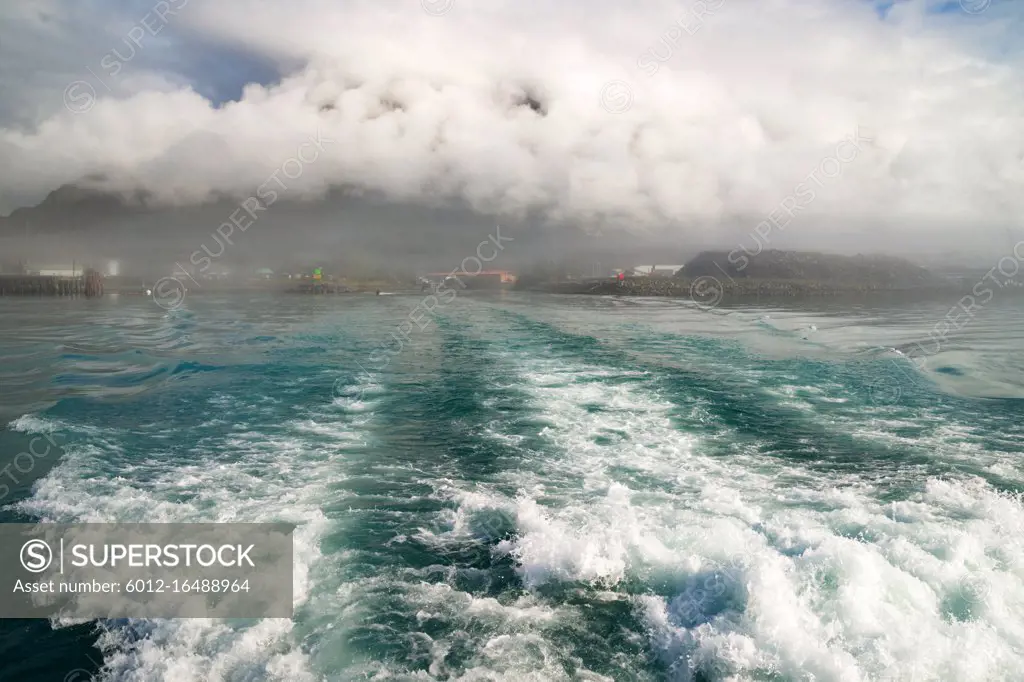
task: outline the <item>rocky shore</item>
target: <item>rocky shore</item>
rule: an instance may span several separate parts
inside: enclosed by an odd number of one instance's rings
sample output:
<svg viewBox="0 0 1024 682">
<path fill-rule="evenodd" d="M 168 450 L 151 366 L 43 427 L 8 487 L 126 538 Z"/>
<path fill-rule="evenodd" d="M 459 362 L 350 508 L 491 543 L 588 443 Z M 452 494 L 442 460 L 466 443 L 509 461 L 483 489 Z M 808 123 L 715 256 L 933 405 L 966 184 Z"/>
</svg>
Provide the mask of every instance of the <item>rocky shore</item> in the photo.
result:
<svg viewBox="0 0 1024 682">
<path fill-rule="evenodd" d="M 858 254 L 853 256 L 771 249 L 756 254 L 739 251 L 704 251 L 688 262 L 676 276 L 681 278 L 698 279 L 704 277 L 715 278 L 742 288 L 743 281 L 768 282 L 784 282 L 791 287 L 844 291 L 849 290 L 896 290 L 941 287 L 947 284 L 947 280 L 906 259 L 892 256 Z"/>
<path fill-rule="evenodd" d="M 905 259 L 888 256 L 846 256 L 808 252 L 767 250 L 760 254 L 748 256 L 734 252 L 702 252 L 672 277 L 627 277 L 622 280 L 608 278 L 585 281 L 535 284 L 529 288 L 553 293 L 669 297 L 686 297 L 699 303 L 716 304 L 724 300 L 779 299 L 802 297 L 866 297 L 881 295 L 891 298 L 910 298 L 945 297 L 969 293 L 976 280 L 958 281 L 937 275 Z"/>
<path fill-rule="evenodd" d="M 610 280 L 550 284 L 542 289 L 552 293 L 641 296 L 690 297 L 697 299 L 723 298 L 833 296 L 883 293 L 888 294 L 904 293 L 910 295 L 918 295 L 928 292 L 946 294 L 958 292 L 961 288 L 951 283 L 937 283 L 931 286 L 907 287 L 896 287 L 867 282 L 857 285 L 847 285 L 825 282 L 798 280 L 759 280 L 747 279 L 731 281 L 724 277 L 703 276 L 695 278 L 627 278 L 621 281 Z"/>
</svg>

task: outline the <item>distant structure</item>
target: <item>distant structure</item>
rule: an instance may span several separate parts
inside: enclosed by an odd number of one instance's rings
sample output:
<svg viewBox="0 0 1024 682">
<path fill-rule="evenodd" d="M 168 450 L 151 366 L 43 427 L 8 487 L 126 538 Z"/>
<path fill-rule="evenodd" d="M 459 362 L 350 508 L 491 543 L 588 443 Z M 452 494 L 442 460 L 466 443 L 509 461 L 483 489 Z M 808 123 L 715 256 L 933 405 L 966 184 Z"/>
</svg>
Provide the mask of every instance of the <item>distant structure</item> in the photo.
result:
<svg viewBox="0 0 1024 682">
<path fill-rule="evenodd" d="M 76 275 L 65 274 L 74 271 L 58 268 L 42 268 L 33 274 L 0 274 L 0 296 L 23 296 L 27 295 L 46 296 L 94 297 L 104 295 L 103 276 L 95 269 L 86 269 L 83 273 Z"/>
<path fill-rule="evenodd" d="M 213 267 L 208 268 L 205 272 L 201 271 L 200 275 L 200 279 L 215 281 L 226 281 L 232 276 L 232 271 L 224 266 L 215 264 Z"/>
<path fill-rule="evenodd" d="M 514 286 L 518 277 L 510 271 L 502 270 L 483 270 L 477 273 L 466 273 L 462 272 L 454 273 L 428 273 L 425 278 L 435 282 L 440 282 L 456 280 L 461 281 L 466 288 L 487 289 L 505 289 Z M 453 282 L 455 286 L 459 286 L 457 282 Z"/>
<path fill-rule="evenodd" d="M 59 264 L 35 265 L 26 265 L 27 274 L 36 275 L 47 277 L 75 277 L 82 274 L 82 268 L 74 263 L 63 263 Z"/>
<path fill-rule="evenodd" d="M 640 265 L 632 267 L 632 276 L 639 277 L 672 277 L 685 266 L 682 265 Z"/>
</svg>

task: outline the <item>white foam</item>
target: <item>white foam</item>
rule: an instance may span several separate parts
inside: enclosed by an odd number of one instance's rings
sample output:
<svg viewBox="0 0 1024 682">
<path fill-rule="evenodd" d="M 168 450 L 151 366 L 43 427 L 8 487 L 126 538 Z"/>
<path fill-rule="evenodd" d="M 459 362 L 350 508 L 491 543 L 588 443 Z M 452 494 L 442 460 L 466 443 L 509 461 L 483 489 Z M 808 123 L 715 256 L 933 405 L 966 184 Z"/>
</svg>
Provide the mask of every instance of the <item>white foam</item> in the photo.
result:
<svg viewBox="0 0 1024 682">
<path fill-rule="evenodd" d="M 49 522 L 287 522 L 299 525 L 294 533 L 293 595 L 296 608 L 305 603 L 312 593 L 311 569 L 320 559 L 320 539 L 330 525 L 320 508 L 331 485 L 343 477 L 330 454 L 360 445 L 364 438 L 357 428 L 335 420 L 328 412 L 291 422 L 279 436 L 237 427 L 232 435 L 214 442 L 201 441 L 191 455 L 193 463 L 181 462 L 182 453 L 157 453 L 147 462 L 126 462 L 121 456 L 112 458 L 110 438 L 70 443 L 60 464 L 38 482 L 34 496 L 18 504 L 19 509 Z M 175 620 L 133 621 L 124 626 L 110 626 L 101 639 L 105 654 L 104 679 L 120 681 L 166 680 L 170 682 L 252 679 L 300 682 L 317 679 L 295 633 L 295 623 L 285 618 L 238 622 L 213 619 Z M 36 431 L 53 425 L 27 417 L 17 421 L 18 427 Z M 316 436 L 318 443 L 310 444 L 306 436 Z M 140 638 L 133 634 L 141 630 L 147 636 Z M 68 624 L 55 620 L 55 628 Z M 143 469 L 147 476 L 134 475 Z"/>
<path fill-rule="evenodd" d="M 332 679 L 509 680 L 569 680 L 547 633 L 570 625 L 581 617 L 577 609 L 564 606 L 553 607 L 533 595 L 524 595 L 510 602 L 472 595 L 437 579 L 437 572 L 453 569 L 438 566 L 405 573 L 397 567 L 382 570 L 375 576 L 341 584 L 332 592 L 323 593 L 310 603 L 318 633 L 317 649 L 332 672 Z M 372 627 L 387 600 L 401 598 L 402 609 L 415 614 L 417 628 L 392 632 L 393 637 L 410 643 L 416 660 L 383 662 L 363 659 L 362 654 L 345 650 L 353 629 Z M 473 653 L 468 661 L 456 668 L 445 661 L 447 654 L 455 647 Z M 437 628 L 450 630 L 443 638 L 433 638 L 425 632 Z M 583 669 L 585 677 L 571 679 L 601 679 Z M 420 669 L 427 662 L 427 671 Z"/>
<path fill-rule="evenodd" d="M 53 433 L 61 428 L 61 423 L 56 420 L 42 418 L 35 415 L 26 414 L 10 422 L 9 427 L 13 430 L 28 433 Z"/>
<path fill-rule="evenodd" d="M 493 497 L 489 503 L 515 511 L 518 535 L 498 548 L 514 557 L 526 585 L 581 582 L 608 588 L 659 577 L 683 586 L 670 594 L 637 596 L 634 602 L 674 679 L 691 680 L 699 669 L 717 679 L 778 674 L 788 679 L 847 680 L 1018 680 L 1024 669 L 1024 524 L 1022 500 L 998 493 L 982 480 L 926 480 L 922 493 L 895 507 L 883 503 L 873 481 L 797 468 L 747 449 L 727 458 L 704 454 L 702 441 L 676 429 L 670 415 L 674 407 L 642 383 L 594 382 L 594 377 L 616 378 L 606 369 L 524 357 L 522 379 L 536 411 L 549 425 L 541 432 L 557 453 L 539 453 L 508 477 L 521 490 L 517 498 Z M 779 392 L 780 403 L 803 389 L 794 384 Z M 952 425 L 939 439 L 966 433 Z M 823 398 L 821 389 L 803 393 Z M 805 409 L 817 409 L 814 397 Z"/>
</svg>

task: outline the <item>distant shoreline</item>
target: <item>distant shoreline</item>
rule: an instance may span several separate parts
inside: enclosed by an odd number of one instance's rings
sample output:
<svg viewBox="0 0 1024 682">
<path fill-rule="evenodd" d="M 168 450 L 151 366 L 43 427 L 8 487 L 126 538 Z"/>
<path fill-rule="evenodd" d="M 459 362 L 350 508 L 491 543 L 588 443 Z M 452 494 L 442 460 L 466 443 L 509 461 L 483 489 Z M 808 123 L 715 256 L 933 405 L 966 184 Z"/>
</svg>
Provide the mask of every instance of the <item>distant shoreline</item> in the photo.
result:
<svg viewBox="0 0 1024 682">
<path fill-rule="evenodd" d="M 730 280 L 724 276 L 717 278 L 706 276 L 693 278 L 628 278 L 621 280 L 566 282 L 534 285 L 527 290 L 558 294 L 677 298 L 691 299 L 699 303 L 717 300 L 786 299 L 810 297 L 841 298 L 878 297 L 918 299 L 937 297 L 953 297 L 976 296 L 982 300 L 988 299 L 988 295 L 974 292 L 976 283 L 962 284 L 955 282 L 907 287 L 897 287 L 871 284 L 853 285 L 822 282 L 787 280 Z M 1014 293 L 1024 296 L 1024 287 L 986 285 L 994 294 Z"/>
</svg>

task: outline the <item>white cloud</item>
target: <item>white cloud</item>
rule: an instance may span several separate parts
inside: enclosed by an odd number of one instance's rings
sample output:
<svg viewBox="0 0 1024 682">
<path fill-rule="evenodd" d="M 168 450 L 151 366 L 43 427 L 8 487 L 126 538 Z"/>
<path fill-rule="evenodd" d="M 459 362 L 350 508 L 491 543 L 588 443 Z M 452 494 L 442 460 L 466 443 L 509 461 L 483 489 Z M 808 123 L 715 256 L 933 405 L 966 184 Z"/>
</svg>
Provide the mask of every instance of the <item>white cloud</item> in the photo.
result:
<svg viewBox="0 0 1024 682">
<path fill-rule="evenodd" d="M 90 173 L 103 173 L 113 189 L 145 188 L 169 202 L 201 202 L 217 191 L 248 197 L 317 128 L 338 141 L 288 186 L 291 194 L 316 196 L 332 184 L 362 186 L 403 200 L 458 197 L 483 210 L 541 209 L 553 219 L 593 220 L 630 229 L 652 225 L 726 225 L 732 217 L 767 214 L 855 130 L 874 138 L 835 179 L 827 180 L 805 212 L 834 220 L 874 220 L 926 232 L 943 220 L 1000 230 L 1024 216 L 1024 74 L 1016 55 L 994 49 L 1015 17 L 997 2 L 983 15 L 928 14 L 926 2 L 900 3 L 883 22 L 869 4 L 844 0 L 705 0 L 714 9 L 692 35 L 684 31 L 672 46 L 658 43 L 674 26 L 693 26 L 693 3 L 562 3 L 456 0 L 447 14 L 431 17 L 417 2 L 225 1 L 187 4 L 174 19 L 182 28 L 301 68 L 272 87 L 249 85 L 240 101 L 219 108 L 191 90 L 176 87 L 172 76 L 116 96 L 97 89 L 100 98 L 88 112 L 54 111 L 29 130 L 0 129 L 0 207 L 7 210 Z M 613 80 L 628 83 L 629 96 L 602 107 L 602 87 Z M 545 116 L 511 104 L 528 94 L 542 102 Z M 654 74 L 637 64 L 671 53 Z M 631 99 L 628 111 L 612 110 Z"/>
</svg>

